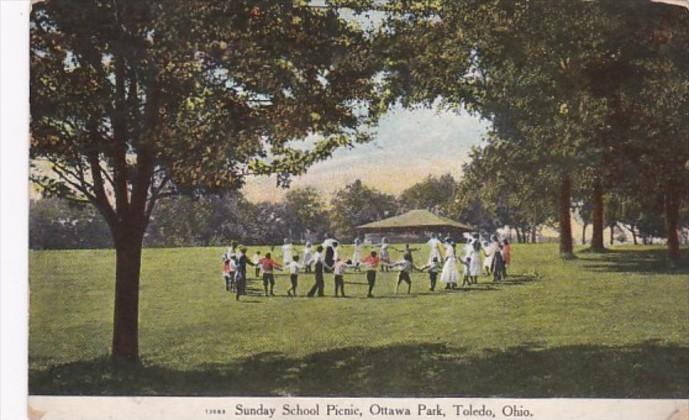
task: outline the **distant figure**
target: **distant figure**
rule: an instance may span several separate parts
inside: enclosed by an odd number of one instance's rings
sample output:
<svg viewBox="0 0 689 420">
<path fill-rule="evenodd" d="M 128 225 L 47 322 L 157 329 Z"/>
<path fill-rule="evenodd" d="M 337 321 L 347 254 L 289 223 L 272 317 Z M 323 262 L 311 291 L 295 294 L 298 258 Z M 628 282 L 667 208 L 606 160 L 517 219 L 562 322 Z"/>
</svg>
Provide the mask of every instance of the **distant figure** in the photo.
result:
<svg viewBox="0 0 689 420">
<path fill-rule="evenodd" d="M 509 266 L 511 263 L 511 245 L 507 239 L 503 240 L 502 254 L 504 262 L 504 270 L 503 277 L 507 279 L 507 270 Z"/>
<path fill-rule="evenodd" d="M 253 264 L 255 268 L 255 279 L 259 279 L 261 275 L 261 270 L 260 266 L 261 254 L 259 250 L 257 250 L 253 258 Z"/>
<path fill-rule="evenodd" d="M 316 252 L 313 257 L 314 267 L 315 281 L 314 285 L 310 290 L 307 295 L 309 297 L 313 297 L 317 293 L 319 297 L 324 297 L 324 281 L 323 274 L 324 270 L 323 255 L 322 256 L 323 248 L 321 245 L 316 248 Z"/>
<path fill-rule="evenodd" d="M 405 256 L 409 256 L 409 257 L 413 265 L 413 252 L 419 250 L 419 248 L 411 248 L 408 242 L 406 245 L 405 243 L 405 248 L 401 250 L 396 248 L 392 248 L 395 250 L 402 253 L 404 258 Z"/>
<path fill-rule="evenodd" d="M 304 259 L 303 264 L 304 270 L 307 274 L 311 272 L 311 267 L 313 263 L 313 250 L 311 242 L 307 241 L 304 248 Z"/>
<path fill-rule="evenodd" d="M 274 292 L 275 280 L 273 270 L 281 270 L 281 265 L 275 261 L 271 258 L 271 254 L 269 251 L 260 262 L 261 267 L 263 274 L 263 281 L 265 296 L 269 296 L 269 289 L 270 291 L 270 296 L 274 296 Z"/>
<path fill-rule="evenodd" d="M 375 285 L 376 277 L 376 272 L 381 260 L 380 259 L 375 251 L 371 251 L 370 255 L 363 260 L 362 264 L 366 266 L 366 276 L 369 287 L 367 297 L 371 298 L 373 296 L 372 292 Z"/>
<path fill-rule="evenodd" d="M 429 246 L 429 251 L 428 264 L 430 264 L 435 257 L 439 262 L 441 259 L 440 248 L 441 242 L 437 237 L 437 233 L 431 233 L 431 237 L 426 244 Z"/>
<path fill-rule="evenodd" d="M 381 240 L 380 249 L 380 263 L 381 271 L 384 272 L 389 271 L 389 267 L 391 263 L 389 252 L 389 245 L 387 242 L 387 238 L 384 236 Z"/>
<path fill-rule="evenodd" d="M 291 287 L 287 291 L 288 296 L 292 296 L 292 297 L 296 296 L 297 292 L 298 280 L 298 275 L 299 271 L 302 266 L 298 263 L 299 259 L 299 255 L 294 255 L 292 261 L 287 265 L 288 271 L 289 269 Z"/>
<path fill-rule="evenodd" d="M 360 270 L 362 245 L 360 239 L 356 236 L 353 243 L 353 247 L 352 264 L 354 267 L 355 271 L 359 272 Z"/>
<path fill-rule="evenodd" d="M 445 247 L 445 262 L 441 274 L 441 282 L 445 283 L 446 285 L 445 289 L 456 289 L 459 275 L 456 267 L 455 246 L 454 242 L 446 242 Z"/>
<path fill-rule="evenodd" d="M 283 241 L 283 244 L 281 248 L 282 249 L 283 265 L 287 266 L 289 264 L 292 262 L 292 255 L 291 257 L 292 246 L 291 241 L 289 241 L 286 237 Z"/>
</svg>

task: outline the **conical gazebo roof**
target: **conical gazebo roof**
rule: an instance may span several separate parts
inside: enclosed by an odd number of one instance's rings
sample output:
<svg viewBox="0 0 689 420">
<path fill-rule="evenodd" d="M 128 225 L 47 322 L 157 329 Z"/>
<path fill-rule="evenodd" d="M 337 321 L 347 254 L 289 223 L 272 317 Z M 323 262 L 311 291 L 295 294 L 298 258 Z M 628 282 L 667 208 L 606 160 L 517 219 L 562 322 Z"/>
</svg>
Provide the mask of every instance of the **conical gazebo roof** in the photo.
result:
<svg viewBox="0 0 689 420">
<path fill-rule="evenodd" d="M 436 230 L 449 229 L 454 230 L 469 231 L 474 230 L 472 226 L 455 221 L 446 217 L 437 215 L 427 210 L 421 209 L 415 209 L 402 214 L 366 224 L 358 226 L 355 228 L 363 231 L 408 230 L 417 229 Z"/>
</svg>

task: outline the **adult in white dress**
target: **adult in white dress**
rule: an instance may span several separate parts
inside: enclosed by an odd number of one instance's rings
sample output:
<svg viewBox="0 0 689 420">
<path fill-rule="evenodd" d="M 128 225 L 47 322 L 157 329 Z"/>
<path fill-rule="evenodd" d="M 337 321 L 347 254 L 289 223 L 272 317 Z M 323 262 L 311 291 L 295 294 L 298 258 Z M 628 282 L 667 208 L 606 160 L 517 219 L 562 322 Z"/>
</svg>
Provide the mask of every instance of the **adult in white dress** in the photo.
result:
<svg viewBox="0 0 689 420">
<path fill-rule="evenodd" d="M 456 288 L 458 282 L 459 276 L 458 271 L 456 265 L 456 258 L 455 253 L 454 244 L 448 241 L 445 245 L 445 262 L 441 274 L 440 278 L 441 282 L 446 283 L 446 288 Z"/>
<path fill-rule="evenodd" d="M 434 258 L 437 258 L 437 262 L 441 261 L 440 248 L 441 242 L 437 239 L 437 235 L 434 233 L 432 233 L 430 238 L 427 243 L 429 247 L 429 251 L 428 266 L 432 263 Z"/>
</svg>

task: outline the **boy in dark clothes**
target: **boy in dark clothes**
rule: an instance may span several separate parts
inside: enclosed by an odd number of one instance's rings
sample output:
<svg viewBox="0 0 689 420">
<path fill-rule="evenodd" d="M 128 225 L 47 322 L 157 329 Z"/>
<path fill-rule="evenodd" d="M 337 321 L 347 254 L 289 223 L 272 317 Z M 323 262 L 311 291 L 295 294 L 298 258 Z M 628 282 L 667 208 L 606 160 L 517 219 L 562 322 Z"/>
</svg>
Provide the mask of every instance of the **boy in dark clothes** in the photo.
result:
<svg viewBox="0 0 689 420">
<path fill-rule="evenodd" d="M 439 272 L 441 268 L 437 257 L 433 257 L 432 261 L 427 265 L 421 268 L 422 271 L 427 269 L 429 273 L 430 285 L 430 291 L 434 291 L 436 285 L 438 272 Z"/>
<path fill-rule="evenodd" d="M 320 297 L 324 297 L 324 280 L 323 273 L 324 269 L 323 254 L 322 256 L 323 246 L 318 246 L 315 253 L 313 258 L 314 266 L 314 271 L 315 283 L 306 296 L 313 297 L 316 293 Z"/>
<path fill-rule="evenodd" d="M 236 281 L 236 300 L 240 300 L 239 299 L 241 295 L 246 295 L 247 269 L 247 265 L 256 265 L 250 261 L 246 255 L 247 249 L 248 248 L 242 247 L 239 256 L 237 260 Z"/>
</svg>

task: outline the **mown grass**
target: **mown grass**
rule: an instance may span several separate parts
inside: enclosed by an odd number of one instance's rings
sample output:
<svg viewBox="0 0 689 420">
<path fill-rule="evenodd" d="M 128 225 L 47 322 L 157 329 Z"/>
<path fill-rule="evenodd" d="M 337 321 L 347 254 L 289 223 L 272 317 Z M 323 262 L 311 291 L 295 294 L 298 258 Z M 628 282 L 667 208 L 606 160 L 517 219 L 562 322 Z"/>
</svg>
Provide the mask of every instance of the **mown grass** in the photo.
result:
<svg viewBox="0 0 689 420">
<path fill-rule="evenodd" d="M 516 397 L 685 397 L 689 395 L 689 266 L 668 268 L 663 249 L 655 247 L 622 247 L 605 254 L 580 254 L 577 260 L 562 262 L 553 244 L 515 246 L 510 279 L 497 285 L 482 277 L 480 284 L 464 290 L 428 292 L 427 273 L 414 273 L 412 295 L 394 295 L 395 273 L 379 275 L 374 299 L 367 299 L 364 275 L 348 274 L 345 279 L 348 298 L 334 299 L 332 275 L 326 275 L 326 298 L 286 298 L 287 276 L 278 276 L 276 298 L 261 297 L 258 281 L 249 282 L 250 295 L 238 302 L 225 289 L 220 275 L 221 248 L 145 249 L 141 282 L 140 339 L 141 367 L 116 370 L 107 362 L 112 329 L 114 261 L 112 250 L 45 251 L 30 253 L 30 394 L 169 395 L 505 396 Z M 310 275 L 301 275 L 299 292 L 302 296 L 314 282 Z M 423 252 L 414 257 L 423 262 Z"/>
</svg>

